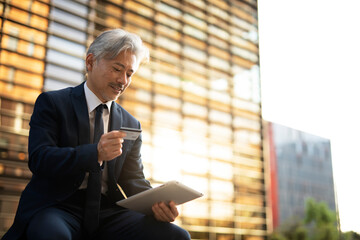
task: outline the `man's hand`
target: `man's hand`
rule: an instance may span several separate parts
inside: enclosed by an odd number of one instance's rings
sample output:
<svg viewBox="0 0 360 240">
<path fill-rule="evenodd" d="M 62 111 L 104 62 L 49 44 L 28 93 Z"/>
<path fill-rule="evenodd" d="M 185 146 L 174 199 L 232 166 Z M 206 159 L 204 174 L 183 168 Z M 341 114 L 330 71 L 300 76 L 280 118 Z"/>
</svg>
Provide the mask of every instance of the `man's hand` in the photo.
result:
<svg viewBox="0 0 360 240">
<path fill-rule="evenodd" d="M 124 140 L 123 138 L 126 136 L 126 133 L 114 130 L 114 131 L 109 132 L 102 135 L 99 141 L 97 146 L 98 154 L 98 161 L 101 165 L 103 161 L 109 161 L 121 155 L 122 153 L 122 144 Z"/>
<path fill-rule="evenodd" d="M 159 220 L 157 221 L 167 222 L 171 222 L 175 221 L 176 217 L 179 215 L 175 202 L 171 201 L 170 201 L 169 205 L 166 205 L 164 202 L 156 203 L 152 206 L 152 210 L 154 214 L 155 219 Z"/>
</svg>

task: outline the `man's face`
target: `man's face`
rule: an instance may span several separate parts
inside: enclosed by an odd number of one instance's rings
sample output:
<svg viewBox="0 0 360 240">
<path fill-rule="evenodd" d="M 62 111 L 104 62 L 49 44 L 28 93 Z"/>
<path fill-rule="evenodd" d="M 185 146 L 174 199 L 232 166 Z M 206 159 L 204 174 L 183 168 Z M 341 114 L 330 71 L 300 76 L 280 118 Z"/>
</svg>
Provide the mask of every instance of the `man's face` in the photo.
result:
<svg viewBox="0 0 360 240">
<path fill-rule="evenodd" d="M 89 54 L 86 59 L 86 63 L 88 74 L 87 82 L 89 89 L 93 91 L 98 98 L 103 102 L 115 100 L 121 95 L 130 84 L 132 75 L 135 73 L 139 65 L 137 61 L 136 56 L 130 51 L 123 51 L 113 59 L 107 59 L 106 57 L 98 60 L 95 59 L 93 54 Z"/>
</svg>

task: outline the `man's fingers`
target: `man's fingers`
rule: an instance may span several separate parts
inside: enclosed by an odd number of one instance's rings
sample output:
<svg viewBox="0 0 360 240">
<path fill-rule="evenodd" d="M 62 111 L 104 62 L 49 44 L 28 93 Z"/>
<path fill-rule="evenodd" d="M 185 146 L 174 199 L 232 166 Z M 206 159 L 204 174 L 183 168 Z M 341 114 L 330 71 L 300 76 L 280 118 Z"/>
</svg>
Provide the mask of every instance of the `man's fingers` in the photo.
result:
<svg viewBox="0 0 360 240">
<path fill-rule="evenodd" d="M 170 210 L 171 210 L 174 217 L 176 218 L 179 214 L 178 210 L 174 201 L 170 201 L 169 206 L 170 206 Z"/>
<path fill-rule="evenodd" d="M 122 148 L 111 149 L 111 148 L 109 149 L 104 149 L 102 153 L 103 154 L 105 159 L 103 160 L 111 160 L 115 158 L 116 157 L 120 156 L 122 153 Z"/>
<path fill-rule="evenodd" d="M 153 208 L 154 216 L 157 220 L 165 222 L 173 222 L 178 215 L 178 213 L 176 207 L 174 203 L 170 207 L 163 202 L 159 203 L 157 203 L 153 205 Z M 176 210 L 172 209 L 175 207 Z"/>
<path fill-rule="evenodd" d="M 170 209 L 168 205 L 167 205 L 163 202 L 162 201 L 159 205 L 160 209 L 161 209 L 165 216 L 165 219 L 170 222 L 174 221 L 175 219 L 175 217 Z"/>
<path fill-rule="evenodd" d="M 105 136 L 111 139 L 116 138 L 122 138 L 126 137 L 126 133 L 124 132 L 119 131 L 115 130 L 111 131 L 103 135 L 107 135 Z"/>
<path fill-rule="evenodd" d="M 122 153 L 122 142 L 123 144 L 124 140 L 122 137 L 126 136 L 126 134 L 118 131 L 111 131 L 111 132 L 103 134 L 98 144 L 98 154 L 99 161 L 108 161 L 113 159 L 116 157 L 120 156 Z"/>
<path fill-rule="evenodd" d="M 154 204 L 153 208 L 154 216 L 158 221 L 167 222 L 169 222 L 169 220 L 166 215 L 163 211 L 161 207 L 160 208 L 159 203 L 155 204 Z"/>
<path fill-rule="evenodd" d="M 121 137 L 125 135 L 117 131 L 112 131 L 112 132 L 104 134 L 101 137 L 99 144 L 101 144 L 102 149 L 106 150 L 107 151 L 114 151 L 117 149 L 122 147 L 122 143 L 124 142 L 124 139 Z"/>
<path fill-rule="evenodd" d="M 122 147 L 122 143 L 125 141 L 121 138 L 115 138 L 111 139 L 105 138 L 100 141 L 103 146 L 106 147 L 111 147 L 115 148 L 118 147 Z"/>
</svg>

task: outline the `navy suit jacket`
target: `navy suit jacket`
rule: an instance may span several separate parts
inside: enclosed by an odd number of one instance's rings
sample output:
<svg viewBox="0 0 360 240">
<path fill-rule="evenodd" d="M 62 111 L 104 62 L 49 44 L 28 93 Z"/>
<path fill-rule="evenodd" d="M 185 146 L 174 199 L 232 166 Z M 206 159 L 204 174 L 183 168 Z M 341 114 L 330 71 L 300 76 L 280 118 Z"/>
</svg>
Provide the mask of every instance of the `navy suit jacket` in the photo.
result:
<svg viewBox="0 0 360 240">
<path fill-rule="evenodd" d="M 90 143 L 90 132 L 88 112 L 83 83 L 78 86 L 40 94 L 36 101 L 30 123 L 29 142 L 28 148 L 29 156 L 29 167 L 33 175 L 21 196 L 15 219 L 13 225 L 2 239 L 20 239 L 31 217 L 40 210 L 64 200 L 77 191 L 83 180 L 86 172 L 101 170 L 97 160 L 97 144 Z M 114 172 L 114 179 L 123 189 L 126 195 L 130 196 L 150 188 L 150 184 L 144 177 L 140 151 L 142 140 L 140 135 L 137 140 L 124 140 L 122 155 L 108 162 L 109 170 Z M 141 128 L 140 123 L 117 103 L 113 102 L 110 115 L 109 130 L 115 130 L 121 127 Z M 118 189 L 109 189 L 113 201 L 121 200 L 122 196 Z"/>
</svg>

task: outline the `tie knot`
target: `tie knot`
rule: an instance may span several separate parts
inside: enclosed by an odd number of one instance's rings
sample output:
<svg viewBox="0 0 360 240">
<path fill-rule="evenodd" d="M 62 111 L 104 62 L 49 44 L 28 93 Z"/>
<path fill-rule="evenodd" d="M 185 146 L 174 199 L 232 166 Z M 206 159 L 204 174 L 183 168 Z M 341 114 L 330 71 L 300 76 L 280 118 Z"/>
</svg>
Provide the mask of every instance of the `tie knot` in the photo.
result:
<svg viewBox="0 0 360 240">
<path fill-rule="evenodd" d="M 96 107 L 96 111 L 100 113 L 101 115 L 103 113 L 103 109 L 107 108 L 107 105 L 105 104 L 100 104 Z"/>
</svg>

